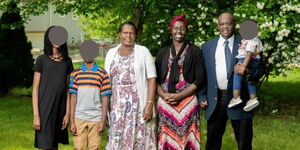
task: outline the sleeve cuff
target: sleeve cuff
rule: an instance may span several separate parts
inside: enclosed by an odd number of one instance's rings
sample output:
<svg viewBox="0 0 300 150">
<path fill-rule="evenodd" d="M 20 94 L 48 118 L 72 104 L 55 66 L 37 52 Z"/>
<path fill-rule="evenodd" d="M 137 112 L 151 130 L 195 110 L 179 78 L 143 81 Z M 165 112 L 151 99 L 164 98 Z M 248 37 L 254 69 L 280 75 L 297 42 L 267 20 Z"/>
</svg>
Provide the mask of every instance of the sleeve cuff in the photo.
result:
<svg viewBox="0 0 300 150">
<path fill-rule="evenodd" d="M 77 92 L 72 90 L 70 90 L 69 93 L 72 94 L 77 94 Z"/>
<path fill-rule="evenodd" d="M 206 96 L 200 96 L 198 99 L 198 101 L 203 101 L 207 100 Z"/>
<path fill-rule="evenodd" d="M 147 79 L 152 78 L 157 78 L 157 75 L 155 74 L 151 74 L 153 75 L 149 75 L 148 74 Z"/>
<path fill-rule="evenodd" d="M 103 94 L 101 94 L 101 97 L 108 96 L 106 95 L 111 95 L 112 92 L 107 92 Z"/>
</svg>

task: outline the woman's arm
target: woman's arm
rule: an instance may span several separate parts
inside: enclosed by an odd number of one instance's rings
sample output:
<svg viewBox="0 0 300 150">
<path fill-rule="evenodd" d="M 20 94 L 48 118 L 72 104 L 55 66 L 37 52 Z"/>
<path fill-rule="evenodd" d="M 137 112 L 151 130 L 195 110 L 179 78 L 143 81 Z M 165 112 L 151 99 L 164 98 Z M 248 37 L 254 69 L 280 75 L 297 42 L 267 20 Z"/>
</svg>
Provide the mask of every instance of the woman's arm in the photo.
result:
<svg viewBox="0 0 300 150">
<path fill-rule="evenodd" d="M 40 130 L 40 120 L 38 104 L 38 91 L 40 82 L 41 74 L 40 72 L 35 72 L 34 74 L 33 85 L 32 98 L 33 114 L 34 117 L 33 124 L 34 129 L 39 130 Z"/>
<path fill-rule="evenodd" d="M 172 93 L 168 93 L 164 91 L 160 85 L 158 83 L 157 90 L 158 96 L 160 96 L 163 100 L 168 101 L 168 99 L 172 97 Z"/>
<path fill-rule="evenodd" d="M 152 78 L 147 79 L 148 85 L 148 95 L 146 105 L 144 109 L 143 116 L 144 120 L 148 122 L 148 121 L 152 120 L 153 114 L 153 107 L 156 91 L 156 78 L 152 77 Z"/>
<path fill-rule="evenodd" d="M 163 97 L 161 98 L 165 99 L 165 93 L 160 85 L 158 83 L 157 90 L 158 96 Z"/>
<path fill-rule="evenodd" d="M 148 94 L 147 103 L 153 103 L 155 98 L 156 90 L 156 86 L 157 86 L 156 82 L 156 78 L 152 77 L 154 78 L 151 78 L 147 79 L 148 83 Z"/>
<path fill-rule="evenodd" d="M 66 103 L 66 111 L 65 115 L 63 119 L 62 126 L 62 130 L 66 128 L 69 122 L 70 114 L 70 100 L 69 87 L 70 75 L 67 76 L 66 87 L 66 92 L 67 96 Z"/>
<path fill-rule="evenodd" d="M 183 99 L 194 94 L 197 89 L 197 86 L 194 84 L 189 85 L 185 90 L 184 90 L 178 93 L 171 93 L 171 97 L 168 99 L 166 100 L 171 104 L 176 104 L 178 103 Z"/>
<path fill-rule="evenodd" d="M 206 81 L 205 74 L 204 61 L 203 59 L 202 52 L 201 50 L 197 48 L 198 49 L 193 49 L 194 51 L 192 58 L 193 57 L 195 65 L 194 65 L 195 67 L 193 73 L 194 71 L 194 79 L 191 85 L 190 85 L 185 89 L 182 91 L 181 92 L 172 94 L 171 98 L 169 100 L 170 104 L 176 104 L 181 100 L 196 93 L 195 92 L 199 89 L 203 89 L 202 88 L 205 84 L 205 79 Z"/>
<path fill-rule="evenodd" d="M 65 115 L 69 116 L 70 114 L 70 100 L 69 87 L 70 79 L 70 75 L 68 75 L 67 78 L 67 84 L 66 91 L 67 95 L 66 104 L 66 114 Z"/>
</svg>

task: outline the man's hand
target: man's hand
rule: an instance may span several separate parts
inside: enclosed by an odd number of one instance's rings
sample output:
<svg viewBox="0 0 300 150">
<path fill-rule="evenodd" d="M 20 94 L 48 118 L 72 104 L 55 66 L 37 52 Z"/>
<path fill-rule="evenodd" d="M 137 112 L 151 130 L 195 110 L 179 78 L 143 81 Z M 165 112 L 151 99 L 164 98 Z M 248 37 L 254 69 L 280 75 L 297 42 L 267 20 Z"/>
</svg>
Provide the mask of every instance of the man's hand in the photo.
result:
<svg viewBox="0 0 300 150">
<path fill-rule="evenodd" d="M 206 108 L 208 104 L 206 99 L 205 101 L 201 101 L 200 104 L 201 109 L 202 108 Z"/>
<path fill-rule="evenodd" d="M 244 66 L 243 65 L 241 62 L 239 62 L 235 65 L 234 70 L 234 72 L 240 75 L 243 75 L 247 73 L 248 71 L 246 67 Z"/>
<path fill-rule="evenodd" d="M 239 70 L 239 74 L 240 72 L 243 76 L 244 75 L 246 67 L 244 65 L 240 65 Z"/>
</svg>

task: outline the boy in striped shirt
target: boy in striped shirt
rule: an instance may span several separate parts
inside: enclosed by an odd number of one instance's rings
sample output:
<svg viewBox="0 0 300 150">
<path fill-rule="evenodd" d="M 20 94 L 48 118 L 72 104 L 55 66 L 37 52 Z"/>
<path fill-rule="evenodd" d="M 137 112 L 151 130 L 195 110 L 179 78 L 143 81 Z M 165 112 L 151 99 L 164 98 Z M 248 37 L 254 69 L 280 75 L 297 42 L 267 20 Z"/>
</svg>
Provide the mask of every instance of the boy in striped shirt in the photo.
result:
<svg viewBox="0 0 300 150">
<path fill-rule="evenodd" d="M 74 136 L 74 149 L 100 149 L 101 140 L 101 136 L 104 131 L 106 124 L 106 120 L 108 105 L 108 96 L 111 95 L 111 88 L 109 76 L 105 70 L 97 65 L 94 59 L 84 59 L 84 63 L 80 67 L 76 69 L 71 73 L 70 86 L 69 93 L 71 93 L 71 131 Z"/>
</svg>

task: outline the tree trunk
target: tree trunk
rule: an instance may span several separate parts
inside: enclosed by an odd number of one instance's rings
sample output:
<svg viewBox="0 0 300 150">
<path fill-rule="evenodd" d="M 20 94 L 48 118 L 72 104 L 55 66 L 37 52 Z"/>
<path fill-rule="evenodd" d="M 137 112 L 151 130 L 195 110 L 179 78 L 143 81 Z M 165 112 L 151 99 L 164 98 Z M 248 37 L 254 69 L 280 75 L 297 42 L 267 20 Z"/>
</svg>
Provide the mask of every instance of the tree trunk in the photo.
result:
<svg viewBox="0 0 300 150">
<path fill-rule="evenodd" d="M 144 6 L 143 1 L 142 1 L 137 4 L 136 5 L 134 9 L 133 16 L 133 23 L 136 25 L 137 29 L 137 36 L 142 32 L 143 28 L 143 20 L 144 16 L 143 18 L 144 12 L 143 13 L 144 9 L 143 11 Z"/>
</svg>

